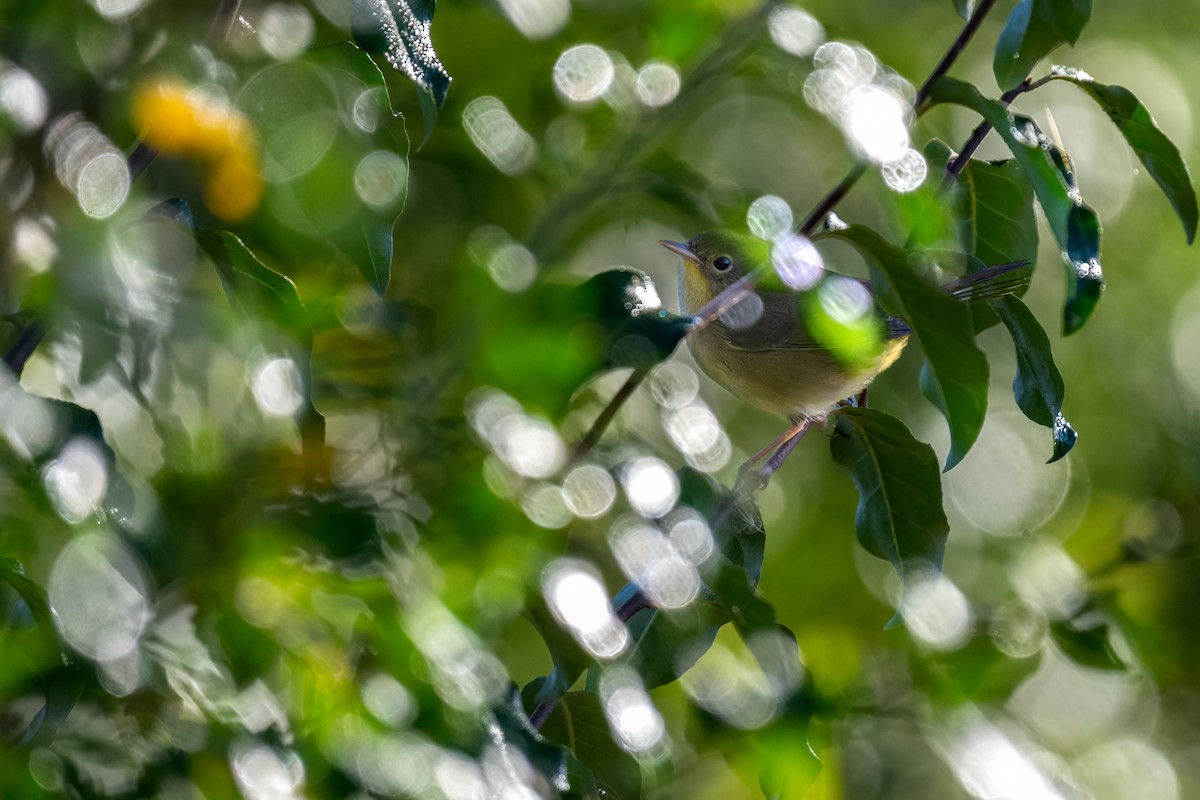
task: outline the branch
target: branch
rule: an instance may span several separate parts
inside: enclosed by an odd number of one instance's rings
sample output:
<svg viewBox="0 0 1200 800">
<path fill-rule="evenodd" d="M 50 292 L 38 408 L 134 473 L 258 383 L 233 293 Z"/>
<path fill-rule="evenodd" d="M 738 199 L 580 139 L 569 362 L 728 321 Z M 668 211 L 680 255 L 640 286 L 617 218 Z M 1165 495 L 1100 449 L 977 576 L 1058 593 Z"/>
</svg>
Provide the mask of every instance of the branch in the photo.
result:
<svg viewBox="0 0 1200 800">
<path fill-rule="evenodd" d="M 974 130 L 960 151 L 947 165 L 946 171 L 940 190 L 945 191 L 953 183 L 990 132 L 993 127 L 986 121 L 982 121 Z M 1007 107 L 1019 96 L 1043 85 L 1050 80 L 1049 76 L 1032 82 L 1027 78 L 1017 86 L 1005 92 L 998 100 Z"/>
<path fill-rule="evenodd" d="M 599 415 L 585 436 L 580 440 L 573 453 L 570 460 L 571 464 L 577 463 L 584 458 L 599 441 L 607 427 L 615 417 L 620 408 L 628 399 L 648 374 L 649 369 L 638 369 L 633 371 L 626 381 Z"/>
<path fill-rule="evenodd" d="M 940 78 L 946 74 L 965 48 L 995 3 L 995 0 L 982 0 L 966 23 L 958 36 L 919 89 L 914 99 L 913 105 L 918 114 L 922 111 L 932 85 Z"/>
</svg>

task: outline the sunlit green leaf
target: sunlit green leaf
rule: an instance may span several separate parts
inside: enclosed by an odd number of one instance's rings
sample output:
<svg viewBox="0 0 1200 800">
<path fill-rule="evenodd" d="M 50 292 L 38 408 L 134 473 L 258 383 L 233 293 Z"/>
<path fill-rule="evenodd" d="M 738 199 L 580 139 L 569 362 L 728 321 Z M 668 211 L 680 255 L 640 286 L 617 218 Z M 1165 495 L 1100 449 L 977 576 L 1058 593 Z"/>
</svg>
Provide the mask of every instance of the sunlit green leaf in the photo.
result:
<svg viewBox="0 0 1200 800">
<path fill-rule="evenodd" d="M 1124 86 L 1099 83 L 1075 70 L 1056 68 L 1052 77 L 1074 83 L 1095 100 L 1114 123 L 1136 155 L 1171 203 L 1183 225 L 1189 244 L 1194 240 L 1200 211 L 1189 171 L 1178 148 L 1159 128 L 1150 113 L 1137 97 Z"/>
<path fill-rule="evenodd" d="M 993 68 L 996 79 L 1001 88 L 1007 90 L 1017 85 L 1029 74 L 1039 61 L 1057 47 L 1065 43 L 1074 44 L 1090 19 L 1092 7 L 1092 0 L 1022 0 L 1012 12 L 996 44 Z"/>
<path fill-rule="evenodd" d="M 830 441 L 834 460 L 850 477 L 860 495 L 855 522 L 859 542 L 871 554 L 891 562 L 903 579 L 923 567 L 940 568 L 949 527 L 942 505 L 941 477 L 935 454 L 929 445 L 918 441 L 900 421 L 880 411 L 869 408 L 845 408 L 835 414 L 837 434 Z"/>
<path fill-rule="evenodd" d="M 988 365 L 984 355 L 975 344 L 973 323 L 965 304 L 949 296 L 927 274 L 922 274 L 920 257 L 889 243 L 867 228 L 855 226 L 824 235 L 848 241 L 861 253 L 870 266 L 876 299 L 885 312 L 901 318 L 910 325 L 930 364 L 935 394 L 931 398 L 947 418 L 951 433 L 951 449 L 947 459 L 947 470 L 958 463 L 974 443 L 982 427 L 987 405 Z"/>
</svg>

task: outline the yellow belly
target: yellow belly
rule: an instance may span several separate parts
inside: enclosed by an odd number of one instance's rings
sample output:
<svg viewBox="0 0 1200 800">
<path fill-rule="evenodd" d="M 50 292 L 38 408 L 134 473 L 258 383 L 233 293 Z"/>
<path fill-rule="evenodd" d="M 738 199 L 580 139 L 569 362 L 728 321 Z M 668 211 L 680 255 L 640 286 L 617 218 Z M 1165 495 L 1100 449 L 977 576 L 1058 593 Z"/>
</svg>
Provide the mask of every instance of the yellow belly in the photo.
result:
<svg viewBox="0 0 1200 800">
<path fill-rule="evenodd" d="M 880 372 L 893 364 L 901 354 L 908 337 L 888 341 L 877 360 L 867 366 L 850 370 L 830 354 L 819 350 L 784 350 L 744 351 L 727 348 L 713 329 L 703 329 L 688 338 L 689 347 L 697 363 L 708 376 L 743 401 L 758 408 L 790 418 L 821 416 L 842 400 L 858 394 Z"/>
</svg>

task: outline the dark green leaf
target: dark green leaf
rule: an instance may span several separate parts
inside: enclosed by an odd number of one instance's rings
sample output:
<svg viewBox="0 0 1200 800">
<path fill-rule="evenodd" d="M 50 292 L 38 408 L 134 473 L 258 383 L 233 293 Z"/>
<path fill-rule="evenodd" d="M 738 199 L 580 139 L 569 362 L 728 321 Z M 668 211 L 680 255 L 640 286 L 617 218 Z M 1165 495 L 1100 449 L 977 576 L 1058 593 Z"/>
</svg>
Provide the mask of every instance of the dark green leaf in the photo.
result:
<svg viewBox="0 0 1200 800">
<path fill-rule="evenodd" d="M 691 327 L 691 319 L 670 313 L 662 307 L 653 281 L 645 274 L 632 269 L 623 268 L 599 273 L 572 290 L 567 300 L 568 306 L 600 325 L 604 332 L 603 352 L 605 356 L 603 366 L 611 368 L 621 367 L 648 368 L 668 358 Z"/>
<path fill-rule="evenodd" d="M 552 744 L 532 726 L 522 707 L 520 692 L 513 685 L 504 700 L 493 708 L 487 726 L 492 743 L 502 751 L 514 746 L 525 754 L 527 760 L 565 799 L 600 800 L 601 794 L 591 770 L 569 749 Z"/>
<path fill-rule="evenodd" d="M 1100 83 L 1075 70 L 1056 69 L 1053 78 L 1073 82 L 1094 99 L 1117 127 L 1137 156 L 1173 206 L 1183 225 L 1189 244 L 1194 240 L 1200 211 L 1189 171 L 1178 148 L 1158 127 L 1150 113 L 1135 95 L 1123 86 Z"/>
<path fill-rule="evenodd" d="M 544 597 L 539 589 L 530 592 L 524 613 L 538 630 L 550 653 L 554 665 L 550 674 L 542 684 L 533 700 L 538 704 L 556 701 L 564 695 L 588 666 L 595 660 L 587 654 L 571 634 L 560 625 L 547 605 Z"/>
<path fill-rule="evenodd" d="M 1105 286 L 1099 255 L 1101 233 L 1099 219 L 1093 210 L 1085 205 L 1077 205 L 1070 210 L 1067 220 L 1068 239 L 1067 246 L 1067 256 L 1073 268 L 1073 274 L 1068 272 L 1068 288 L 1064 314 L 1064 334 L 1070 334 L 1080 329 L 1093 311 Z"/>
<path fill-rule="evenodd" d="M 949 527 L 942 505 L 941 481 L 935 454 L 930 446 L 917 440 L 900 421 L 880 411 L 869 408 L 846 408 L 835 413 L 837 435 L 831 439 L 831 450 L 835 461 L 850 477 L 860 495 L 855 522 L 859 542 L 869 552 L 892 563 L 902 578 L 924 567 L 940 568 Z"/>
<path fill-rule="evenodd" d="M 616 800 L 636 800 L 641 797 L 641 768 L 637 761 L 614 741 L 600 698 L 597 694 L 589 692 L 571 692 L 564 696 L 541 729 L 541 733 L 548 739 L 570 749 L 591 771 L 604 797 Z"/>
<path fill-rule="evenodd" d="M 757 587 L 761 574 L 765 550 L 766 534 L 761 514 L 750 498 L 730 509 L 726 507 L 732 500 L 732 493 L 709 476 L 686 466 L 677 471 L 680 487 L 680 503 L 699 513 L 710 521 L 720 517 L 721 521 L 713 533 L 718 549 L 733 564 L 741 567 L 746 573 L 751 587 Z"/>
<path fill-rule="evenodd" d="M 931 100 L 936 103 L 948 102 L 965 106 L 979 113 L 1005 141 L 1032 187 L 1060 246 L 1067 254 L 1066 262 L 1069 287 L 1064 313 L 1064 330 L 1069 333 L 1079 329 L 1093 311 L 1103 284 L 1099 258 L 1099 222 L 1093 210 L 1077 199 L 1078 195 L 1068 184 L 1070 176 L 1063 171 L 1066 162 L 1057 148 L 1028 117 L 1014 114 L 998 102 L 985 98 L 972 85 L 949 78 L 940 78 L 931 89 Z"/>
<path fill-rule="evenodd" d="M 1034 193 L 1019 164 L 1012 160 L 997 162 L 970 160 L 960 174 L 954 193 L 959 238 L 964 251 L 988 265 L 1025 261 L 1032 267 L 1036 264 L 1038 239 L 1036 217 L 1033 206 Z"/>
<path fill-rule="evenodd" d="M 195 233 L 197 244 L 211 260 L 218 273 L 231 304 L 253 319 L 263 316 L 276 322 L 292 341 L 297 350 L 296 365 L 303 382 L 302 395 L 304 399 L 300 414 L 299 425 L 306 455 L 315 459 L 324 448 L 324 419 L 314 406 L 311 397 L 311 360 L 313 335 L 306 311 L 294 283 L 289 278 L 266 265 L 232 232 L 197 229 Z"/>
<path fill-rule="evenodd" d="M 982 427 L 987 405 L 988 365 L 985 357 L 975 344 L 972 320 L 966 305 L 948 295 L 926 275 L 919 271 L 923 265 L 918 256 L 891 244 L 869 229 L 855 226 L 823 235 L 844 240 L 856 247 L 870 266 L 876 299 L 885 312 L 904 319 L 912 328 L 925 353 L 932 372 L 934 394 L 931 398 L 947 418 L 951 434 L 951 447 L 945 468 L 950 469 L 964 457 L 977 438 Z"/>
<path fill-rule="evenodd" d="M 404 73 L 417 85 L 426 122 L 426 133 L 423 141 L 427 140 L 437 111 L 444 103 L 451 79 L 436 55 L 430 36 L 431 21 L 435 12 L 435 0 L 353 0 L 351 15 L 351 29 L 356 43 L 368 53 L 384 55 L 393 68 Z"/>
<path fill-rule="evenodd" d="M 1092 0 L 1022 0 L 1010 15 L 996 45 L 993 68 L 996 79 L 1001 88 L 1005 90 L 1013 88 L 1026 78 L 1039 61 L 1062 43 L 1074 44 L 1091 16 Z"/>
<path fill-rule="evenodd" d="M 1052 433 L 1054 446 L 1052 455 L 1047 463 L 1052 463 L 1064 457 L 1075 445 L 1079 435 L 1061 413 L 1056 418 Z"/>
<path fill-rule="evenodd" d="M 1123 671 L 1129 668 L 1115 652 L 1110 641 L 1108 623 L 1098 620 L 1094 620 L 1080 624 L 1080 617 L 1070 621 L 1059 621 L 1051 624 L 1050 631 L 1052 639 L 1067 656 L 1078 664 L 1097 669 L 1113 671 Z"/>
<path fill-rule="evenodd" d="M 1064 382 L 1053 359 L 1049 338 L 1035 317 L 1018 298 L 1010 297 L 991 301 L 990 305 L 1004 323 L 1013 339 L 1017 360 L 1017 371 L 1013 383 L 1013 390 L 1018 405 L 1028 418 L 1053 430 L 1060 424 L 1069 426 L 1061 414 L 1065 390 Z M 1057 435 L 1051 461 L 1062 457 L 1067 451 L 1060 452 Z"/>
<path fill-rule="evenodd" d="M 676 611 L 668 611 L 656 608 L 644 608 L 632 617 L 627 625 L 632 639 L 630 650 L 636 661 L 637 669 L 646 689 L 652 689 L 674 681 L 694 665 L 712 645 L 721 625 L 729 621 L 727 615 L 713 603 L 697 602 L 694 607 Z"/>
<path fill-rule="evenodd" d="M 41 673 L 45 703 L 31 721 L 18 746 L 46 746 L 52 741 L 59 727 L 66 719 L 77 702 L 82 690 L 82 678 L 79 671 L 62 650 L 47 593 L 41 585 L 25 576 L 22 563 L 9 558 L 0 557 L 0 580 L 12 587 L 22 599 L 36 624 L 41 642 L 39 660 L 46 669 Z"/>
</svg>

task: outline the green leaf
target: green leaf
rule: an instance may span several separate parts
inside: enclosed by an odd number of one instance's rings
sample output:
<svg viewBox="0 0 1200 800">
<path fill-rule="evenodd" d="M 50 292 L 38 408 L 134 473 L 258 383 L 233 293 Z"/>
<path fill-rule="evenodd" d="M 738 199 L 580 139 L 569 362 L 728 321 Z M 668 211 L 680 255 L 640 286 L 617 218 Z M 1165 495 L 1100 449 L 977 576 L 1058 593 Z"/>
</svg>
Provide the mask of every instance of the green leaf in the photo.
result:
<svg viewBox="0 0 1200 800">
<path fill-rule="evenodd" d="M 1064 313 L 1064 334 L 1070 334 L 1080 329 L 1091 315 L 1105 287 L 1099 255 L 1101 232 L 1099 218 L 1093 210 L 1085 205 L 1077 205 L 1070 210 L 1067 220 L 1068 239 L 1067 248 L 1067 257 L 1074 271 L 1068 274 L 1068 287 Z"/>
<path fill-rule="evenodd" d="M 646 689 L 652 689 L 674 681 L 692 667 L 710 648 L 721 626 L 730 620 L 721 608 L 710 602 L 698 602 L 691 608 L 669 611 L 656 608 L 644 608 L 634 615 L 627 624 L 632 640 L 630 651 Z"/>
<path fill-rule="evenodd" d="M 522 707 L 521 694 L 513 685 L 503 701 L 495 706 L 485 720 L 492 743 L 503 752 L 512 746 L 524 753 L 528 762 L 544 776 L 548 783 L 556 788 L 562 798 L 600 800 L 601 794 L 591 770 L 569 749 L 552 744 L 532 726 Z"/>
<path fill-rule="evenodd" d="M 1050 462 L 1056 461 L 1067 453 L 1074 444 L 1074 437 L 1060 443 L 1058 428 L 1062 426 L 1073 431 L 1061 413 L 1065 390 L 1064 382 L 1054 361 L 1048 336 L 1029 309 L 1016 297 L 1009 297 L 991 301 L 990 305 L 1010 332 L 1016 350 L 1017 370 L 1013 383 L 1013 390 L 1018 405 L 1028 418 L 1055 431 L 1053 452 Z"/>
<path fill-rule="evenodd" d="M 81 672 L 63 651 L 46 590 L 42 586 L 25 575 L 23 564 L 13 559 L 0 556 L 0 581 L 8 584 L 24 601 L 36 625 L 41 643 L 38 659 L 45 669 L 41 674 L 45 704 L 34 716 L 20 741 L 19 746 L 46 746 L 50 744 L 60 726 L 67 718 L 81 695 L 83 684 Z"/>
<path fill-rule="evenodd" d="M 1056 417 L 1052 435 L 1054 445 L 1052 455 L 1047 463 L 1052 463 L 1064 457 L 1075 445 L 1079 435 L 1061 413 Z"/>
<path fill-rule="evenodd" d="M 1104 284 L 1099 256 L 1099 222 L 1094 211 L 1080 200 L 1070 183 L 1073 179 L 1059 150 L 1031 119 L 1011 112 L 1000 103 L 982 96 L 973 85 L 948 78 L 941 78 L 932 87 L 930 96 L 933 103 L 954 103 L 970 108 L 980 114 L 1005 141 L 1033 189 L 1057 241 L 1064 252 L 1069 288 L 1064 310 L 1064 331 L 1069 334 L 1079 329 L 1092 313 Z"/>
<path fill-rule="evenodd" d="M 585 669 L 594 663 L 594 659 L 583 649 L 572 635 L 560 625 L 549 608 L 539 587 L 529 593 L 524 613 L 537 629 L 549 651 L 554 665 L 550 674 L 540 686 L 533 700 L 538 704 L 557 701 L 568 691 Z"/>
<path fill-rule="evenodd" d="M 765 551 L 766 535 L 761 513 L 751 499 L 745 499 L 725 513 L 727 504 L 732 501 L 734 494 L 709 476 L 689 467 L 684 467 L 676 471 L 680 486 L 680 503 L 696 511 L 710 521 L 721 515 L 721 522 L 713 533 L 717 548 L 731 563 L 740 567 L 746 574 L 752 588 L 758 585 L 761 575 Z"/>
<path fill-rule="evenodd" d="M 871 554 L 891 562 L 902 578 L 929 565 L 940 569 L 949 528 L 942 504 L 941 481 L 935 454 L 929 445 L 918 441 L 900 421 L 880 411 L 869 408 L 844 408 L 835 413 L 836 435 L 830 440 L 833 459 L 850 477 L 860 495 L 855 522 L 859 543 Z"/>
<path fill-rule="evenodd" d="M 353 0 L 351 15 L 351 29 L 355 42 L 368 53 L 383 54 L 393 68 L 405 74 L 417 85 L 426 124 L 423 142 L 428 140 L 438 110 L 443 106 L 451 79 L 436 55 L 430 36 L 431 23 L 435 10 L 435 0 Z"/>
<path fill-rule="evenodd" d="M 1166 196 L 1182 222 L 1189 245 L 1194 241 L 1200 211 L 1189 171 L 1178 148 L 1158 127 L 1150 113 L 1137 97 L 1125 87 L 1096 82 L 1084 73 L 1071 69 L 1056 67 L 1052 78 L 1072 82 L 1094 99 L 1117 127 L 1141 162 Z"/>
<path fill-rule="evenodd" d="M 931 398 L 946 417 L 951 433 L 951 446 L 945 469 L 951 468 L 962 459 L 976 440 L 982 427 L 987 406 L 988 365 L 985 355 L 976 347 L 971 316 L 965 304 L 949 296 L 926 275 L 918 271 L 922 265 L 912 253 L 889 243 L 867 228 L 854 226 L 822 235 L 842 239 L 857 248 L 870 266 L 876 299 L 885 312 L 904 319 L 912 328 L 926 355 L 931 371 Z"/>
<path fill-rule="evenodd" d="M 375 292 L 381 296 L 385 294 L 391 279 L 394 226 L 407 201 L 409 172 L 407 159 L 409 144 L 402 125 L 400 141 L 391 135 L 395 126 L 380 125 L 370 132 L 355 126 L 345 126 L 327 155 L 316 168 L 302 176 L 293 186 L 297 202 L 305 216 L 312 220 L 315 235 L 333 245 L 351 260 Z M 316 48 L 306 60 L 321 69 L 327 80 L 331 81 L 340 97 L 355 98 L 353 114 L 382 119 L 401 116 L 392 106 L 383 74 L 367 54 L 349 41 Z M 353 203 L 357 209 L 349 223 L 332 225 L 322 224 L 323 206 Z M 353 164 L 346 164 L 333 153 L 352 151 L 359 160 Z"/>
<path fill-rule="evenodd" d="M 540 731 L 548 739 L 569 748 L 592 773 L 603 797 L 615 800 L 636 800 L 641 797 L 641 768 L 637 760 L 617 744 L 610 729 L 600 697 L 592 692 L 572 692 L 564 695 Z"/>
<path fill-rule="evenodd" d="M 1091 0 L 1022 0 L 1010 15 L 996 45 L 993 68 L 996 79 L 1001 89 L 1008 90 L 1018 85 L 1027 77 L 1038 62 L 1058 46 L 1065 43 L 1074 44 L 1090 19 L 1092 4 Z"/>
<path fill-rule="evenodd" d="M 965 20 L 969 19 L 972 13 L 975 4 L 974 0 L 954 0 L 954 5 L 959 16 Z"/>
<path fill-rule="evenodd" d="M 962 171 L 955 185 L 954 200 L 960 242 L 965 252 L 988 265 L 1027 261 L 1032 269 L 1036 262 L 1038 240 L 1036 217 L 1033 206 L 1034 193 L 1019 164 L 1013 160 L 998 162 L 970 160 Z"/>
<path fill-rule="evenodd" d="M 1050 627 L 1051 638 L 1070 659 L 1083 666 L 1110 671 L 1124 671 L 1129 668 L 1116 653 L 1112 646 L 1109 636 L 1109 623 L 1094 619 L 1088 622 L 1082 622 L 1079 616 L 1075 620 L 1065 620 L 1052 623 Z"/>
<path fill-rule="evenodd" d="M 213 263 L 231 304 L 252 321 L 264 317 L 273 321 L 288 335 L 297 351 L 295 362 L 303 383 L 303 400 L 298 421 L 305 454 L 316 468 L 324 448 L 325 422 L 311 400 L 311 363 L 313 334 L 306 310 L 293 283 L 289 278 L 265 265 L 235 234 L 227 231 L 214 231 L 196 228 L 194 232 L 197 244 Z M 184 201 L 168 201 L 152 211 L 184 224 L 193 218 Z"/>
</svg>

